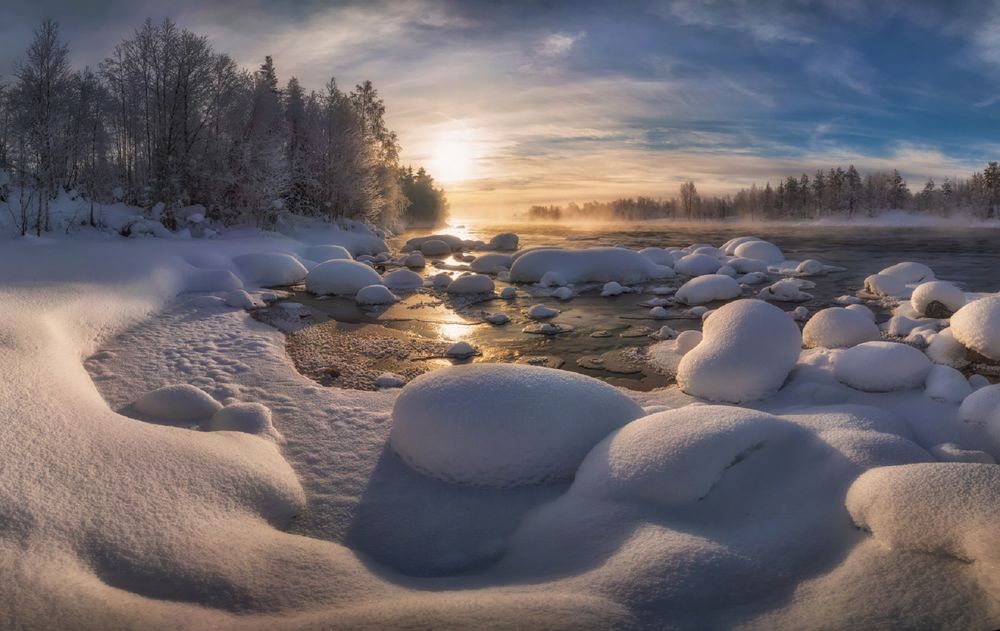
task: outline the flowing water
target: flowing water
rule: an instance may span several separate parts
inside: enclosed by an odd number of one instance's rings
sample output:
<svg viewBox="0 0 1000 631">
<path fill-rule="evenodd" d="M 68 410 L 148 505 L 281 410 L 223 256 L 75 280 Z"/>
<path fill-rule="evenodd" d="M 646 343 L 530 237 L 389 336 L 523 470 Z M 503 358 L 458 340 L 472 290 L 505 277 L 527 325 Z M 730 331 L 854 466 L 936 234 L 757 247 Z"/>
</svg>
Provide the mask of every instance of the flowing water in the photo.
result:
<svg viewBox="0 0 1000 631">
<path fill-rule="evenodd" d="M 631 388 L 645 390 L 668 384 L 670 379 L 642 361 L 642 349 L 656 341 L 649 335 L 665 323 L 677 331 L 701 328 L 700 319 L 653 320 L 644 302 L 656 297 L 649 291 L 656 286 L 680 287 L 683 279 L 647 284 L 642 294 L 627 294 L 611 298 L 600 298 L 600 284 L 575 288 L 580 294 L 565 303 L 547 295 L 549 290 L 521 285 L 516 300 L 495 299 L 471 304 L 450 301 L 444 294 L 425 291 L 404 295 L 403 301 L 385 310 L 360 310 L 351 299 L 318 299 L 298 290 L 288 299 L 307 305 L 310 326 L 326 326 L 290 339 L 289 350 L 302 372 L 329 384 L 371 388 L 375 374 L 388 371 L 411 376 L 453 362 L 441 357 L 450 343 L 464 339 L 482 352 L 470 361 L 514 361 L 561 367 Z M 685 246 L 697 243 L 719 246 L 734 237 L 750 234 L 777 244 L 790 260 L 814 259 L 846 270 L 808 279 L 817 286 L 806 291 L 814 297 L 805 303 L 774 303 L 788 311 L 801 304 L 812 312 L 832 304 L 835 297 L 858 292 L 867 276 L 900 261 L 919 261 L 931 267 L 939 278 L 953 281 L 969 291 L 996 292 L 1000 287 L 1000 233 L 990 229 L 895 228 L 864 226 L 768 225 L 686 225 L 645 223 L 578 226 L 567 224 L 475 224 L 442 230 L 463 238 L 487 241 L 498 232 L 517 232 L 521 247 L 550 246 L 573 248 L 620 246 L 631 248 Z M 539 302 L 561 310 L 553 321 L 571 330 L 557 335 L 541 335 L 528 332 L 533 323 L 524 312 Z M 330 340 L 360 339 L 373 331 L 383 332 L 382 345 L 355 344 L 349 349 Z M 512 322 L 499 327 L 482 322 L 486 313 L 507 313 Z M 441 270 L 428 263 L 424 276 L 461 267 L 459 260 L 450 258 Z M 360 366 L 368 377 L 357 382 L 338 376 Z M 427 235 L 429 231 L 411 231 L 390 242 L 396 250 L 410 237 Z M 746 298 L 768 283 L 744 292 Z M 397 345 L 395 351 L 385 349 L 386 341 Z M 409 340 L 404 348 L 397 346 L 400 339 Z M 782 277 L 771 273 L 771 283 Z"/>
</svg>

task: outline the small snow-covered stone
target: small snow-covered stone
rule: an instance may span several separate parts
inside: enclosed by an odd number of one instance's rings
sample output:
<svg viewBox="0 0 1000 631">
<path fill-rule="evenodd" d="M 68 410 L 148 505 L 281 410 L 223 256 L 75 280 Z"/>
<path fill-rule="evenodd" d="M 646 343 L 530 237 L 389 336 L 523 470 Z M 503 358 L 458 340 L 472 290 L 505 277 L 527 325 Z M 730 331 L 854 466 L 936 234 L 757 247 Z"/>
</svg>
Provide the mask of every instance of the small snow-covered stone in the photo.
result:
<svg viewBox="0 0 1000 631">
<path fill-rule="evenodd" d="M 968 377 L 968 381 L 970 386 L 973 390 L 977 390 L 986 386 L 990 385 L 989 379 L 983 375 L 979 374 L 973 374 Z"/>
<path fill-rule="evenodd" d="M 517 234 L 509 232 L 495 235 L 489 242 L 489 248 L 494 250 L 503 251 L 512 251 L 517 250 L 519 243 L 519 238 Z"/>
<path fill-rule="evenodd" d="M 713 274 L 721 267 L 721 263 L 717 258 L 704 254 L 689 254 L 676 261 L 673 269 L 679 274 L 695 277 L 708 274 Z"/>
<path fill-rule="evenodd" d="M 488 294 L 493 292 L 495 287 L 493 280 L 489 276 L 478 274 L 469 274 L 471 275 L 461 276 L 450 283 L 447 288 L 448 294 Z"/>
<path fill-rule="evenodd" d="M 820 347 L 825 348 L 848 348 L 865 342 L 878 340 L 880 336 L 879 329 L 873 321 L 861 313 L 841 307 L 830 307 L 822 310 L 813 315 L 803 328 L 803 344 L 808 348 Z"/>
<path fill-rule="evenodd" d="M 517 294 L 515 287 L 504 287 L 499 294 L 502 299 L 509 300 L 516 298 Z"/>
<path fill-rule="evenodd" d="M 233 261 L 247 283 L 262 286 L 277 286 L 290 285 L 300 282 L 305 278 L 307 271 L 299 260 L 288 254 L 284 253 L 272 252 L 268 253 L 252 253 L 235 257 Z"/>
<path fill-rule="evenodd" d="M 560 272 L 550 271 L 543 274 L 538 284 L 543 287 L 555 287 L 564 286 L 568 284 L 565 277 Z"/>
<path fill-rule="evenodd" d="M 551 295 L 556 298 L 564 301 L 572 299 L 574 296 L 573 290 L 568 287 L 560 287 L 553 291 Z"/>
<path fill-rule="evenodd" d="M 406 379 L 396 373 L 386 372 L 378 376 L 375 381 L 375 386 L 378 388 L 383 389 L 402 388 L 406 383 Z"/>
<path fill-rule="evenodd" d="M 963 374 L 956 369 L 943 365 L 933 365 L 927 375 L 925 386 L 925 393 L 929 398 L 954 403 L 960 402 L 972 393 L 972 388 Z"/>
<path fill-rule="evenodd" d="M 206 424 L 205 429 L 209 431 L 234 431 L 260 435 L 279 436 L 273 425 L 270 409 L 259 403 L 254 402 L 250 403 L 233 403 L 218 410 Z"/>
<path fill-rule="evenodd" d="M 955 339 L 966 347 L 993 361 L 1000 361 L 1000 297 L 992 296 L 973 301 L 960 308 L 951 318 L 951 324 L 950 329 Z"/>
<path fill-rule="evenodd" d="M 801 290 L 802 286 L 800 281 L 796 279 L 785 279 L 775 283 L 770 286 L 760 290 L 757 294 L 757 298 L 768 301 L 791 302 L 803 302 L 811 299 L 813 296 Z"/>
<path fill-rule="evenodd" d="M 232 307 L 246 309 L 251 309 L 263 306 L 260 302 L 256 300 L 247 292 L 243 290 L 236 290 L 228 293 L 225 299 L 225 305 Z"/>
<path fill-rule="evenodd" d="M 319 295 L 354 295 L 361 289 L 372 284 L 383 284 L 380 276 L 375 270 L 365 264 L 350 260 L 331 260 L 315 266 L 305 277 L 305 284 L 307 291 Z"/>
<path fill-rule="evenodd" d="M 385 274 L 382 278 L 384 285 L 392 290 L 404 291 L 417 289 L 423 286 L 423 279 L 419 274 L 409 269 L 401 268 Z"/>
<path fill-rule="evenodd" d="M 685 283 L 676 293 L 676 297 L 679 302 L 690 305 L 696 305 L 714 301 L 732 299 L 740 296 L 742 292 L 740 285 L 732 277 L 716 274 L 707 274 L 693 278 Z"/>
<path fill-rule="evenodd" d="M 421 243 L 419 247 L 421 253 L 425 256 L 446 256 L 452 253 L 452 249 L 447 242 L 437 239 L 430 239 Z"/>
<path fill-rule="evenodd" d="M 864 282 L 864 290 L 870 294 L 885 297 L 904 297 L 907 291 L 905 284 L 898 276 L 881 274 L 876 274 L 867 277 Z"/>
<path fill-rule="evenodd" d="M 755 259 L 736 257 L 728 260 L 726 264 L 734 269 L 741 274 L 758 273 L 765 274 L 767 271 L 767 263 L 761 260 Z"/>
<path fill-rule="evenodd" d="M 834 369 L 834 376 L 841 382 L 855 389 L 870 392 L 885 392 L 912 389 L 923 384 L 932 366 L 930 360 L 920 351 L 906 344 L 878 341 L 869 341 L 845 350 L 837 357 Z"/>
<path fill-rule="evenodd" d="M 176 384 L 162 387 L 147 393 L 134 402 L 132 407 L 139 413 L 161 421 L 186 422 L 192 422 L 201 421 L 209 418 L 223 406 L 208 394 L 195 386 L 188 384 Z"/>
<path fill-rule="evenodd" d="M 985 424 L 992 414 L 1000 405 L 1000 383 L 979 388 L 966 397 L 959 408 L 958 416 L 963 421 L 975 424 Z"/>
<path fill-rule="evenodd" d="M 436 274 L 430 278 L 431 285 L 436 288 L 445 288 L 451 283 L 453 279 L 451 275 L 445 272 L 441 272 Z"/>
<path fill-rule="evenodd" d="M 676 350 L 678 354 L 683 355 L 694 349 L 697 345 L 701 343 L 703 336 L 702 332 L 697 330 L 686 330 L 677 335 L 676 342 Z"/>
<path fill-rule="evenodd" d="M 470 265 L 471 271 L 479 273 L 497 273 L 508 270 L 512 263 L 512 257 L 505 254 L 489 253 L 491 254 L 484 254 L 473 259 Z"/>
<path fill-rule="evenodd" d="M 796 268 L 795 273 L 800 276 L 814 276 L 823 273 L 824 269 L 824 265 L 819 261 L 812 259 L 807 259 L 800 262 Z"/>
<path fill-rule="evenodd" d="M 736 257 L 760 260 L 770 264 L 776 264 L 784 261 L 785 257 L 780 248 L 769 242 L 761 240 L 744 242 L 735 248 L 734 253 Z"/>
<path fill-rule="evenodd" d="M 676 338 L 678 334 L 675 330 L 668 326 L 664 325 L 654 334 L 655 338 L 661 340 L 668 340 Z"/>
<path fill-rule="evenodd" d="M 489 315 L 485 317 L 485 321 L 491 324 L 496 325 L 502 325 L 508 323 L 510 320 L 509 316 L 503 313 L 495 313 Z"/>
<path fill-rule="evenodd" d="M 604 284 L 602 288 L 601 295 L 603 297 L 611 297 L 620 295 L 626 292 L 626 288 L 616 281 L 611 281 Z"/>
<path fill-rule="evenodd" d="M 527 313 L 528 317 L 535 319 L 542 319 L 554 317 L 560 312 L 543 304 L 537 304 L 530 308 Z"/>
<path fill-rule="evenodd" d="M 669 311 L 662 306 L 656 306 L 651 308 L 649 312 L 649 317 L 656 319 L 666 319 L 670 317 Z"/>
<path fill-rule="evenodd" d="M 791 317 L 796 321 L 800 322 L 804 322 L 808 320 L 810 314 L 808 309 L 803 306 L 799 306 L 790 312 Z"/>
<path fill-rule="evenodd" d="M 970 364 L 965 347 L 955 339 L 951 327 L 931 337 L 930 341 L 925 351 L 928 357 L 935 363 L 961 369 Z"/>
<path fill-rule="evenodd" d="M 390 304 L 398 301 L 399 297 L 392 293 L 389 288 L 383 285 L 370 285 L 359 290 L 354 299 L 358 305 L 379 305 Z"/>
<path fill-rule="evenodd" d="M 459 341 L 449 347 L 446 352 L 446 356 L 458 359 L 466 359 L 476 354 L 476 349 L 470 343 L 463 341 Z"/>
<path fill-rule="evenodd" d="M 907 284 L 920 283 L 935 280 L 934 272 L 927 266 L 923 264 L 915 262 L 901 262 L 881 270 L 878 274 L 882 275 L 893 276 L 899 279 L 902 283 Z"/>
<path fill-rule="evenodd" d="M 911 297 L 911 306 L 916 313 L 922 316 L 937 318 L 948 318 L 964 306 L 966 302 L 964 292 L 953 284 L 946 281 L 932 281 L 918 285 L 914 290 Z"/>
<path fill-rule="evenodd" d="M 424 255 L 419 251 L 415 251 L 402 259 L 401 264 L 406 267 L 418 269 L 425 267 L 426 263 Z"/>
</svg>

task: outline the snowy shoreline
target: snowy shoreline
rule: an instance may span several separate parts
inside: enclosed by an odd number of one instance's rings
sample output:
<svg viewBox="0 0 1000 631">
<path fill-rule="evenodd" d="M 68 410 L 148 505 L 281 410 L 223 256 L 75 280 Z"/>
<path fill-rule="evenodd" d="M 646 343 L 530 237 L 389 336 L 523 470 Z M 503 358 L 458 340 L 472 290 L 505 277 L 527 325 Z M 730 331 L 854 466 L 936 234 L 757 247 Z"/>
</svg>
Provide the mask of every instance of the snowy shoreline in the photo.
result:
<svg viewBox="0 0 1000 631">
<path fill-rule="evenodd" d="M 0 245 L 0 333 L 5 371 L 0 407 L 0 496 L 4 497 L 2 621 L 31 626 L 279 627 L 342 626 L 509 626 L 525 619 L 554 628 L 657 626 L 775 628 L 837 626 L 988 627 L 1000 618 L 992 541 L 1000 505 L 995 482 L 1000 447 L 990 433 L 994 386 L 972 385 L 943 370 L 932 394 L 929 372 L 961 358 L 915 310 L 938 302 L 957 312 L 965 307 L 946 286 L 917 290 L 935 280 L 915 264 L 882 272 L 862 289 L 898 294 L 897 335 L 928 340 L 927 354 L 905 345 L 883 349 L 863 311 L 845 308 L 806 326 L 806 350 L 792 317 L 763 301 L 737 300 L 708 314 L 700 341 L 682 348 L 666 333 L 660 349 L 678 353 L 680 387 L 709 405 L 675 387 L 630 394 L 588 378 L 539 368 L 477 364 L 430 373 L 399 390 L 364 392 L 321 387 L 296 372 L 284 351 L 283 335 L 223 299 L 243 290 L 252 304 L 263 295 L 257 285 L 307 272 L 309 247 L 341 245 L 356 259 L 378 254 L 371 234 L 331 229 L 294 235 L 197 240 L 69 238 Z M 673 276 L 675 265 L 743 265 L 780 256 L 757 239 L 715 248 L 699 245 L 689 252 L 613 256 L 608 247 L 592 267 L 543 253 L 517 256 L 525 282 L 584 282 L 608 273 L 624 275 L 604 286 L 609 295 L 640 276 Z M 180 383 L 196 386 L 216 401 L 191 419 L 262 403 L 276 431 L 192 431 L 181 423 L 149 422 L 115 414 L 158 388 Z M 711 281 L 680 293 L 686 301 L 717 300 L 727 281 Z M 953 316 L 955 335 L 979 345 L 979 316 Z M 770 294 L 788 297 L 802 288 L 774 284 Z M 140 409 L 176 415 L 175 401 Z M 962 295 L 978 310 L 990 299 Z M 697 278 L 729 278 L 715 269 Z M 978 351 L 995 352 L 987 335 Z M 324 272 L 324 283 L 344 278 Z"/>
</svg>

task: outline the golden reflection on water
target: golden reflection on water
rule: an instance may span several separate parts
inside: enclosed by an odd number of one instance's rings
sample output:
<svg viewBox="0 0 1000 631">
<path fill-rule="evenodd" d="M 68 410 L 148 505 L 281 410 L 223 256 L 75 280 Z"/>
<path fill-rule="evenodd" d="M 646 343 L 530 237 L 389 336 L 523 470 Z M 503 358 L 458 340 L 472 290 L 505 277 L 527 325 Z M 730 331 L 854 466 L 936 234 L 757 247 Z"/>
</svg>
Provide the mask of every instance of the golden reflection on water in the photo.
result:
<svg viewBox="0 0 1000 631">
<path fill-rule="evenodd" d="M 465 339 L 471 331 L 471 326 L 466 324 L 456 323 L 441 323 L 436 325 L 441 338 L 448 341 L 459 341 Z"/>
</svg>

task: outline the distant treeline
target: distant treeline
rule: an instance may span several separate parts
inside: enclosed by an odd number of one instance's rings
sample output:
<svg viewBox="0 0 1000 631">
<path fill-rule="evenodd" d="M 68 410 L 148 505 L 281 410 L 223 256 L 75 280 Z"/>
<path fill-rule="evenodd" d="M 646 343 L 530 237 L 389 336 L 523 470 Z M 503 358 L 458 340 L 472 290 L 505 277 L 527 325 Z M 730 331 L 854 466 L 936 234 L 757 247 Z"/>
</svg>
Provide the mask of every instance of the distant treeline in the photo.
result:
<svg viewBox="0 0 1000 631">
<path fill-rule="evenodd" d="M 829 218 L 873 217 L 886 210 L 900 210 L 938 216 L 961 214 L 988 219 L 1000 218 L 1000 164 L 991 161 L 983 171 L 976 172 L 966 179 L 943 179 L 940 185 L 929 179 L 917 193 L 912 192 L 898 171 L 872 173 L 862 176 L 854 166 L 817 171 L 814 175 L 789 176 L 775 186 L 768 182 L 763 187 L 754 185 L 733 195 L 705 197 L 699 195 L 694 181 L 682 184 L 678 196 L 667 199 L 643 197 L 617 199 L 610 202 L 589 201 L 581 205 L 572 202 L 564 206 L 531 206 L 528 211 L 529 218 L 535 220 L 583 219 L 600 220 L 641 220 L 662 218 L 680 220 L 722 220 L 739 218 L 773 220 L 811 220 Z"/>
<path fill-rule="evenodd" d="M 360 219 L 384 226 L 401 222 L 440 223 L 447 209 L 444 195 L 424 169 L 400 168 L 397 135 L 385 125 L 385 105 L 369 80 L 344 93 L 332 78 L 321 91 L 306 91 L 294 76 L 282 87 L 270 56 L 253 72 L 242 70 L 230 56 L 214 51 L 207 38 L 176 26 L 170 19 L 156 25 L 150 19 L 117 45 L 98 69 L 72 70 L 67 46 L 60 40 L 57 23 L 47 20 L 36 30 L 34 39 L 8 84 L 0 83 L 0 202 L 18 198 L 11 211 L 22 232 L 49 230 L 49 204 L 61 191 L 74 189 L 92 202 L 120 201 L 141 207 L 172 228 L 174 208 L 202 204 L 210 217 L 229 223 L 250 222 L 269 227 L 281 212 Z"/>
</svg>

